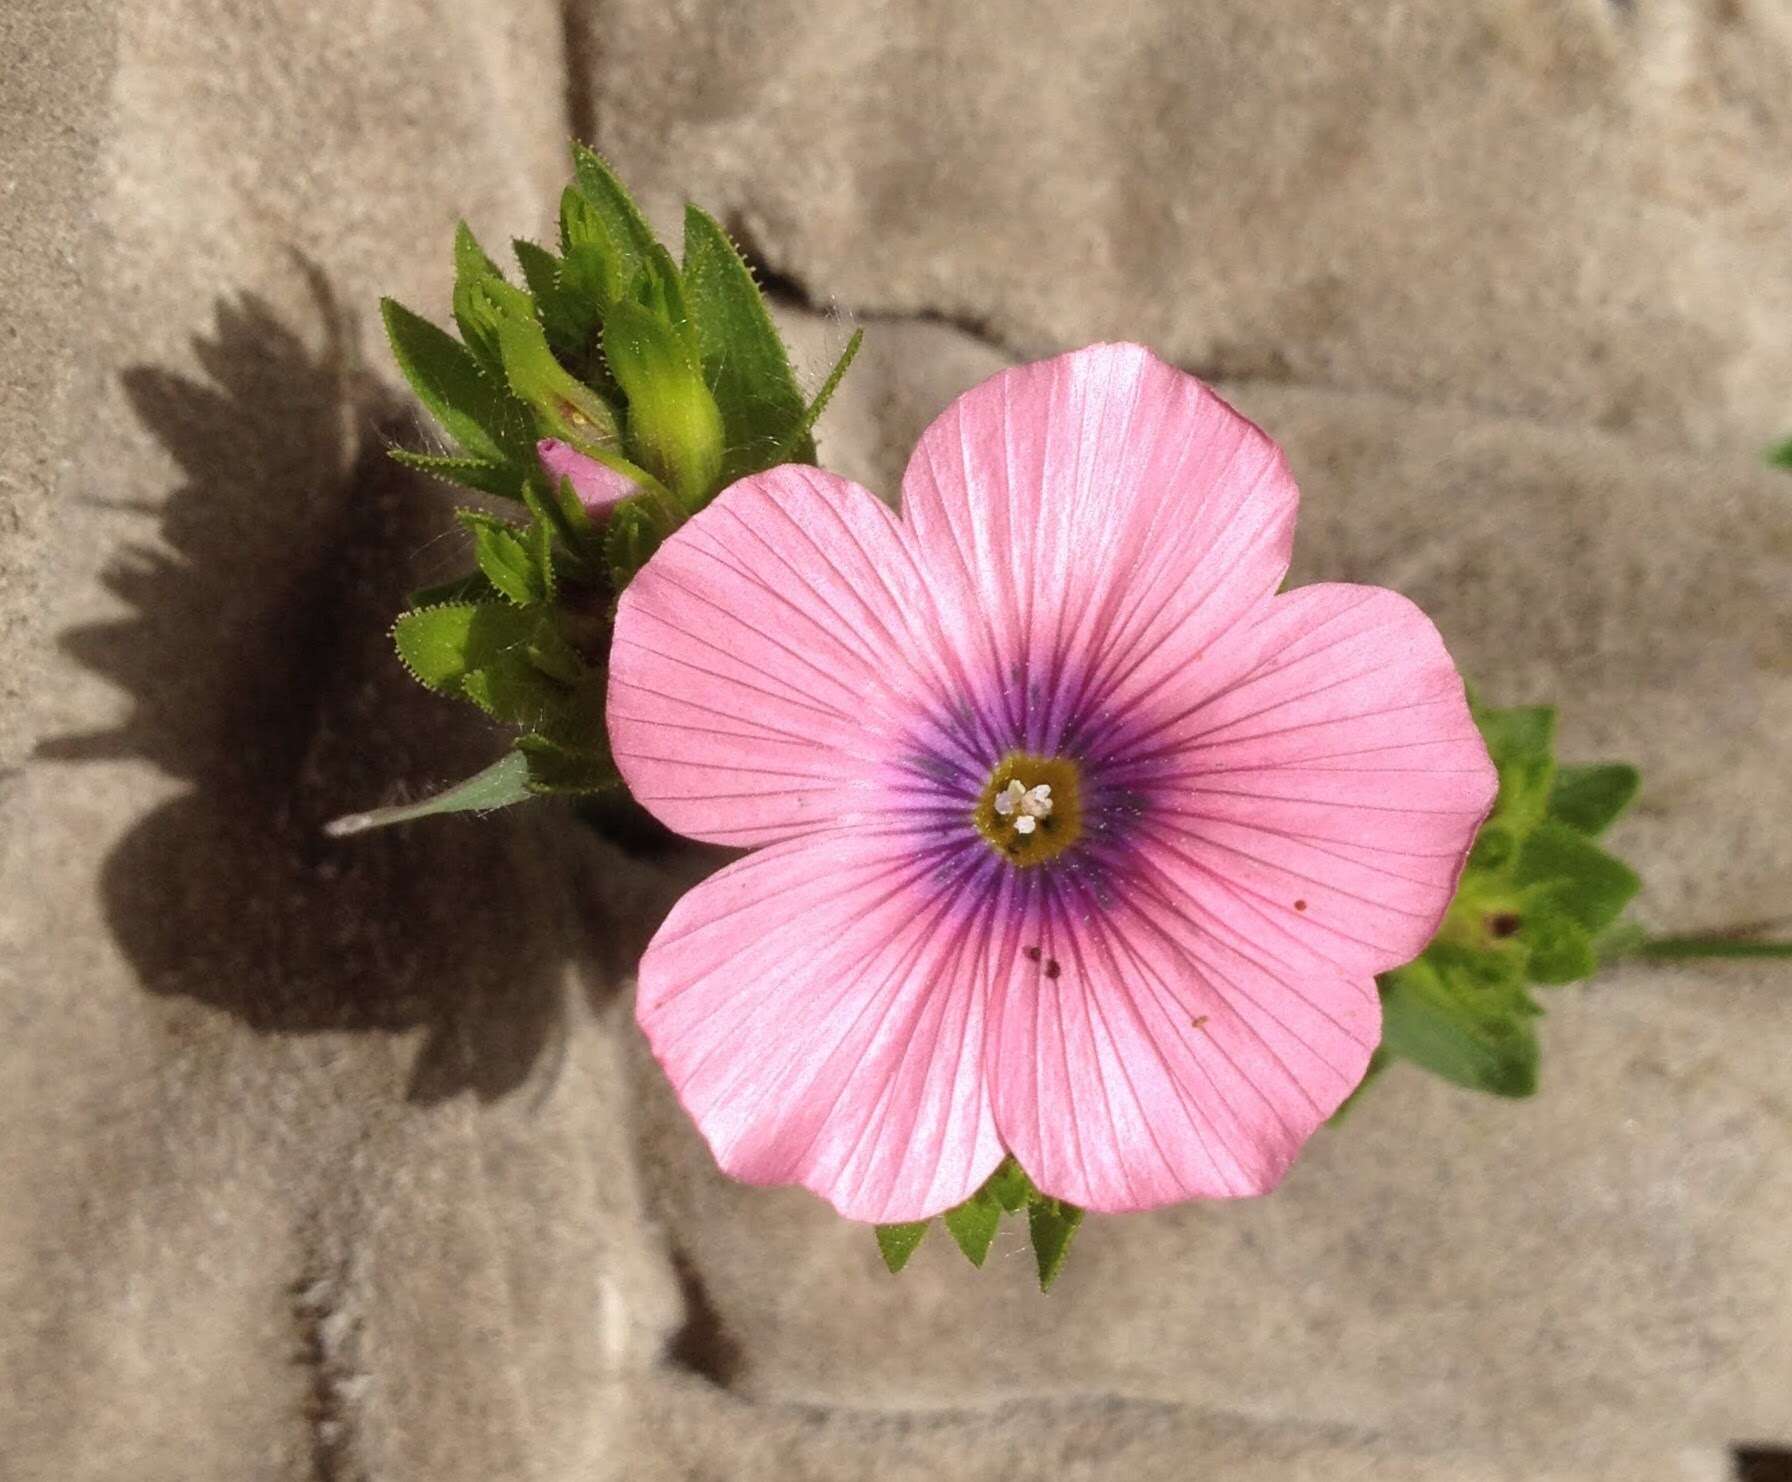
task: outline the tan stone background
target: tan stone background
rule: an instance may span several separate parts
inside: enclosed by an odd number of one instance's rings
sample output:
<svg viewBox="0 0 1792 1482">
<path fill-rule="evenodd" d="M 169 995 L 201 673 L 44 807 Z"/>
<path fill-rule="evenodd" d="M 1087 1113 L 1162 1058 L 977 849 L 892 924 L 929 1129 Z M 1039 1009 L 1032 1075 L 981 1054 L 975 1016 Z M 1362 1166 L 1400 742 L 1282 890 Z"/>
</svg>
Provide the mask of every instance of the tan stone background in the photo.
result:
<svg viewBox="0 0 1792 1482">
<path fill-rule="evenodd" d="M 1428 607 L 1488 696 L 1562 702 L 1569 752 L 1641 761 L 1647 792 L 1616 842 L 1645 869 L 1644 918 L 1687 928 L 1792 914 L 1792 477 L 1761 468 L 1761 446 L 1792 429 L 1792 8 L 1782 0 L 978 0 L 567 0 L 4 0 L 0 22 L 0 1476 L 9 1482 L 965 1478 L 1715 1482 L 1738 1445 L 1792 1446 L 1792 976 L 1760 967 L 1622 973 L 1551 997 L 1543 1094 L 1501 1106 L 1399 1071 L 1267 1201 L 1090 1223 L 1059 1289 L 1041 1301 L 1018 1233 L 976 1274 L 936 1238 L 894 1282 L 867 1239 L 803 1193 L 743 1191 L 717 1178 L 642 1051 L 629 1014 L 629 964 L 702 856 L 629 854 L 549 809 L 331 845 L 316 830 L 333 813 L 467 770 L 495 741 L 397 675 L 382 630 L 408 580 L 453 566 L 448 494 L 402 477 L 380 450 L 417 427 L 378 341 L 376 295 L 445 311 L 448 231 L 463 214 L 488 242 L 547 232 L 569 133 L 594 139 L 667 218 L 686 193 L 720 213 L 764 263 L 812 384 L 856 321 L 868 347 L 823 432 L 830 463 L 888 489 L 917 430 L 949 397 L 1004 362 L 1110 335 L 1139 338 L 1213 379 L 1288 446 L 1306 493 L 1299 573 L 1394 584 Z"/>
</svg>

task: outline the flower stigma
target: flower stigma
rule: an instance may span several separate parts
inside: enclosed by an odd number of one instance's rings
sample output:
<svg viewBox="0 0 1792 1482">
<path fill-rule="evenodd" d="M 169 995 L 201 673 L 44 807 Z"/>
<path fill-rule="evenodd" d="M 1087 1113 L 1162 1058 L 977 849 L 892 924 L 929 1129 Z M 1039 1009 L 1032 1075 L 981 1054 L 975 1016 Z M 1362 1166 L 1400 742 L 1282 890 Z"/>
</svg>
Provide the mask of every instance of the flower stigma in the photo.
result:
<svg viewBox="0 0 1792 1482">
<path fill-rule="evenodd" d="M 1045 757 L 1019 752 L 1011 754 L 995 766 L 973 811 L 973 824 L 988 844 L 1017 868 L 1034 866 L 1058 857 L 1075 842 L 1081 832 L 1079 773 L 1075 763 L 1063 757 Z"/>
</svg>

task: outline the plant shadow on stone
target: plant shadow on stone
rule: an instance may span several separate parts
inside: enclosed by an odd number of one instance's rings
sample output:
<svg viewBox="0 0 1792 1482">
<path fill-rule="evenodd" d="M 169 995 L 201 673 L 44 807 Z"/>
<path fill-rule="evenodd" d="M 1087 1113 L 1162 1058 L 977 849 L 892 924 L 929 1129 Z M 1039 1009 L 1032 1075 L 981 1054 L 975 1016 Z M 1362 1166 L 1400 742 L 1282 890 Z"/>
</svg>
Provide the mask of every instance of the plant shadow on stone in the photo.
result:
<svg viewBox="0 0 1792 1482">
<path fill-rule="evenodd" d="M 321 273 L 305 265 L 323 334 L 317 351 L 252 295 L 218 302 L 214 332 L 193 342 L 205 379 L 146 365 L 122 374 L 131 408 L 176 460 L 185 478 L 160 509 L 160 544 L 125 550 L 103 579 L 132 615 L 63 634 L 64 651 L 130 693 L 135 708 L 116 730 L 45 741 L 38 756 L 67 762 L 142 757 L 190 786 L 134 825 L 105 862 L 102 885 L 110 928 L 152 994 L 197 999 L 268 1033 L 426 1030 L 407 1094 L 426 1103 L 468 1091 L 491 1100 L 523 1086 L 563 1033 L 563 971 L 570 952 L 592 966 L 593 994 L 628 970 L 675 891 L 613 855 L 601 867 L 624 878 L 604 894 L 637 907 L 604 911 L 559 848 L 576 834 L 546 806 L 491 820 L 443 820 L 336 843 L 320 833 L 329 817 L 372 800 L 395 801 L 391 778 L 419 793 L 482 765 L 503 743 L 414 686 L 393 659 L 386 631 L 408 584 L 455 559 L 449 498 L 384 456 L 388 432 L 408 414 L 357 372 L 354 338 Z"/>
</svg>

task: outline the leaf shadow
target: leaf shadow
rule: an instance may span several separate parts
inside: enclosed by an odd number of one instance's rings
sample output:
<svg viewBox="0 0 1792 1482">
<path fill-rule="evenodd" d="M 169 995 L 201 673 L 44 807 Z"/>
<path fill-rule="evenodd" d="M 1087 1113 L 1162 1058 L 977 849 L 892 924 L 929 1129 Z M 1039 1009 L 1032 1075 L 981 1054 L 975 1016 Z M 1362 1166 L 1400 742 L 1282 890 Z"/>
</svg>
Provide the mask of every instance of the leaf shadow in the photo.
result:
<svg viewBox="0 0 1792 1482">
<path fill-rule="evenodd" d="M 143 364 L 122 372 L 122 388 L 137 418 L 175 460 L 182 479 L 158 508 L 157 538 L 122 549 L 102 578 L 129 614 L 62 634 L 63 651 L 129 694 L 131 711 L 114 729 L 43 741 L 37 759 L 77 764 L 142 758 L 188 786 L 133 825 L 105 859 L 101 884 L 109 927 L 149 993 L 206 1003 L 267 1034 L 423 1033 L 405 1092 L 412 1101 L 504 1097 L 553 1069 L 567 1014 L 569 970 L 600 1003 L 637 958 L 671 898 L 652 870 L 588 840 L 556 807 L 539 805 L 486 820 L 446 819 L 335 842 L 320 833 L 330 816 L 450 782 L 491 760 L 505 738 L 412 684 L 392 658 L 387 631 L 409 585 L 436 577 L 462 556 L 443 491 L 384 456 L 406 410 L 358 369 L 356 330 L 316 265 L 302 263 L 316 322 L 296 331 L 253 294 L 219 299 L 211 329 L 192 340 L 200 375 Z"/>
</svg>

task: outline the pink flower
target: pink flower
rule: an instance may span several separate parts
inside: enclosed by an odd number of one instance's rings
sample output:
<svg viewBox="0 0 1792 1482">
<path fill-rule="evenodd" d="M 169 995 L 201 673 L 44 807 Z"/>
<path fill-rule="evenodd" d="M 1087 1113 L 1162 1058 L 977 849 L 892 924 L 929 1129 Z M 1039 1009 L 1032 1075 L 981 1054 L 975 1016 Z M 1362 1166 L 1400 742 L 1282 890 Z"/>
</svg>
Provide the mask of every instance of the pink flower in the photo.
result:
<svg viewBox="0 0 1792 1482">
<path fill-rule="evenodd" d="M 617 504 L 637 492 L 635 484 L 625 476 L 567 444 L 554 439 L 542 439 L 537 446 L 539 460 L 545 471 L 555 479 L 568 479 L 585 510 L 598 523 L 604 522 Z"/>
<path fill-rule="evenodd" d="M 1288 566 L 1298 493 L 1277 447 L 1206 388 L 1135 345 L 1103 345 L 1000 374 L 956 401 L 925 433 L 904 477 L 901 520 L 865 490 L 812 467 L 784 466 L 736 483 L 666 542 L 620 600 L 608 701 L 615 760 L 637 798 L 680 833 L 755 850 L 683 896 L 640 963 L 638 1017 L 656 1055 L 725 1171 L 752 1183 L 801 1183 L 860 1221 L 919 1219 L 969 1197 L 1009 1150 L 1046 1193 L 1108 1212 L 1268 1191 L 1359 1079 L 1380 1031 L 1375 973 L 1414 958 L 1439 924 L 1496 779 L 1440 635 L 1408 600 L 1378 588 L 1324 583 L 1276 595 Z"/>
</svg>

